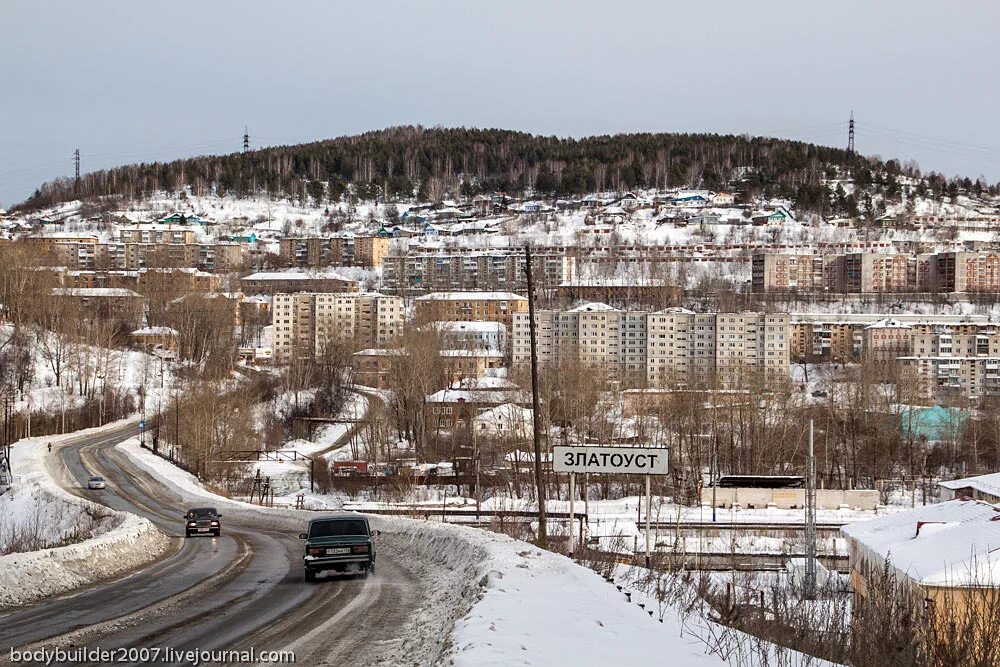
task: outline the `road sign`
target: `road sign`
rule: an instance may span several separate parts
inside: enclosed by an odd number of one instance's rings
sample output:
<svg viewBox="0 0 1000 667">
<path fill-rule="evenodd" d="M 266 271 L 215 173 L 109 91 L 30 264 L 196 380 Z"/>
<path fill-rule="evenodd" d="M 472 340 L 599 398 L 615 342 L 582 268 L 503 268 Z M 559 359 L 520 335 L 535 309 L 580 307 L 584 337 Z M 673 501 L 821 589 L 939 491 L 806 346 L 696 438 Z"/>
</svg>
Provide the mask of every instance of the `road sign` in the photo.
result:
<svg viewBox="0 0 1000 667">
<path fill-rule="evenodd" d="M 140 430 L 145 430 L 146 423 L 143 419 L 139 422 L 139 426 Z"/>
<path fill-rule="evenodd" d="M 664 448 L 651 448 L 600 446 L 554 446 L 553 451 L 553 471 L 558 472 L 581 473 L 604 473 L 662 475 L 668 474 L 668 450 Z"/>
</svg>

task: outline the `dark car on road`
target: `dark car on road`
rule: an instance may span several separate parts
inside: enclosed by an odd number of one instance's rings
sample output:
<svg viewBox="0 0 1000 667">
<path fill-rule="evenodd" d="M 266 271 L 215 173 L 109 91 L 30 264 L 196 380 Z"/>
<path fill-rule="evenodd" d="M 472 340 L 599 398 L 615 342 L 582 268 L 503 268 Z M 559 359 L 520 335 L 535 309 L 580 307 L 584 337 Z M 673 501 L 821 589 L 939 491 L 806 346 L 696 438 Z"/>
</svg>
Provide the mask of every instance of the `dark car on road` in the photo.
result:
<svg viewBox="0 0 1000 667">
<path fill-rule="evenodd" d="M 380 532 L 371 530 L 367 518 L 355 515 L 346 515 L 313 519 L 308 526 L 308 532 L 300 534 L 300 539 L 306 540 L 304 558 L 305 581 L 310 582 L 315 581 L 317 573 L 324 571 L 334 571 L 342 573 L 359 573 L 365 576 L 375 568 L 376 548 L 373 538 Z"/>
<path fill-rule="evenodd" d="M 216 508 L 197 508 L 189 509 L 185 515 L 185 530 L 187 538 L 197 534 L 211 534 L 218 537 L 221 533 L 221 524 L 220 520 L 222 515 L 218 513 Z"/>
</svg>

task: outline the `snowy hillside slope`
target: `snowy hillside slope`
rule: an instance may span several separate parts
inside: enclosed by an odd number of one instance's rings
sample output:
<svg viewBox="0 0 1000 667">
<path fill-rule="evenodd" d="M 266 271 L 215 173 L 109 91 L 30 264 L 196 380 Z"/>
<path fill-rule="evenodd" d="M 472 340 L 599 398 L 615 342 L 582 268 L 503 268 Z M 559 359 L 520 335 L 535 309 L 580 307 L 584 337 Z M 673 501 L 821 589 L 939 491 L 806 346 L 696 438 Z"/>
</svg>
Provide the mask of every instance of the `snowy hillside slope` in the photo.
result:
<svg viewBox="0 0 1000 667">
<path fill-rule="evenodd" d="M 623 244 L 674 245 L 808 244 L 888 241 L 987 242 L 995 239 L 989 224 L 956 231 L 946 225 L 917 228 L 890 225 L 884 228 L 849 228 L 805 214 L 774 227 L 726 223 L 741 218 L 741 209 L 717 208 L 678 208 L 663 206 L 624 212 L 621 220 L 613 224 L 600 223 L 601 216 L 573 209 L 526 216 L 513 210 L 501 216 L 480 218 L 493 232 L 447 235 L 452 222 L 436 220 L 434 224 L 445 233 L 392 240 L 394 251 L 416 246 L 449 248 L 478 247 L 503 248 L 529 241 L 546 245 L 604 246 L 611 242 Z M 175 212 L 208 220 L 212 225 L 189 225 L 201 242 L 229 241 L 233 236 L 255 234 L 259 247 L 276 254 L 280 237 L 328 236 L 336 232 L 370 234 L 395 223 L 417 203 L 407 202 L 388 204 L 369 201 L 317 203 L 310 199 L 223 196 L 160 192 L 140 202 L 118 204 L 106 211 L 110 221 L 91 215 L 93 207 L 79 201 L 65 202 L 36 212 L 12 214 L 8 222 L 27 224 L 40 219 L 59 222 L 41 231 L 93 235 L 106 242 L 118 240 L 119 229 L 141 222 L 153 222 Z M 914 195 L 908 200 L 884 203 L 889 216 L 941 216 L 959 220 L 992 214 L 999 203 L 986 197 L 975 199 L 964 195 L 940 200 Z M 707 214 L 721 215 L 721 223 L 678 226 L 664 221 L 664 217 Z M 756 205 L 767 210 L 779 202 L 762 200 Z M 640 196 L 653 197 L 658 191 L 639 191 Z M 433 218 L 434 211 L 420 213 Z"/>
</svg>

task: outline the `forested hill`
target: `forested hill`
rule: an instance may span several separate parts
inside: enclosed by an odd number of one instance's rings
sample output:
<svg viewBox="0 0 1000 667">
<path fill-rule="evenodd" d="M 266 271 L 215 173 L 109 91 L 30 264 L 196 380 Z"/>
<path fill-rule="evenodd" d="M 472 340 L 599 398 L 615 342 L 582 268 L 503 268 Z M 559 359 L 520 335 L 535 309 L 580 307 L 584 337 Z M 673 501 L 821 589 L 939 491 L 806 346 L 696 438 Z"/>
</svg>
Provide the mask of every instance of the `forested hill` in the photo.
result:
<svg viewBox="0 0 1000 667">
<path fill-rule="evenodd" d="M 17 208 L 27 210 L 77 198 L 89 199 L 112 196 L 135 200 L 159 191 L 174 191 L 188 185 L 197 195 L 216 189 L 219 194 L 249 195 L 259 193 L 336 201 L 352 183 L 361 198 L 411 199 L 416 188 L 423 201 L 494 191 L 517 193 L 532 187 L 539 196 L 560 196 L 607 190 L 622 191 L 637 187 L 697 187 L 715 190 L 734 186 L 750 195 L 782 196 L 795 200 L 800 208 L 822 212 L 829 204 L 829 195 L 820 183 L 824 177 L 861 173 L 870 182 L 900 173 L 899 163 L 854 155 L 844 150 L 787 140 L 733 135 L 646 133 L 566 139 L 498 129 L 428 128 L 405 126 L 324 141 L 217 156 L 196 157 L 165 163 L 136 164 L 85 174 L 77 187 L 71 178 L 46 183 Z"/>
</svg>

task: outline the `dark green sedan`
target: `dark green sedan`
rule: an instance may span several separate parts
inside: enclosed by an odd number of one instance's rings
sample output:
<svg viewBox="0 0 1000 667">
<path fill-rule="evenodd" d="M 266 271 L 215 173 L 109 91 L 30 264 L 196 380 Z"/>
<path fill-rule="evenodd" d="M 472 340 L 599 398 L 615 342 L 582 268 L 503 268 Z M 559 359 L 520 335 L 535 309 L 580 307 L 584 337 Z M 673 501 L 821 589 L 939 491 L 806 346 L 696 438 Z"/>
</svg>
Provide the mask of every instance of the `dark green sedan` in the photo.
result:
<svg viewBox="0 0 1000 667">
<path fill-rule="evenodd" d="M 317 518 L 310 521 L 307 532 L 299 535 L 300 539 L 306 540 L 303 562 L 306 582 L 315 582 L 317 573 L 324 571 L 333 571 L 346 574 L 361 574 L 366 577 L 374 568 L 376 557 L 376 547 L 373 539 L 380 531 L 371 531 L 367 518 L 356 515 Z"/>
</svg>

